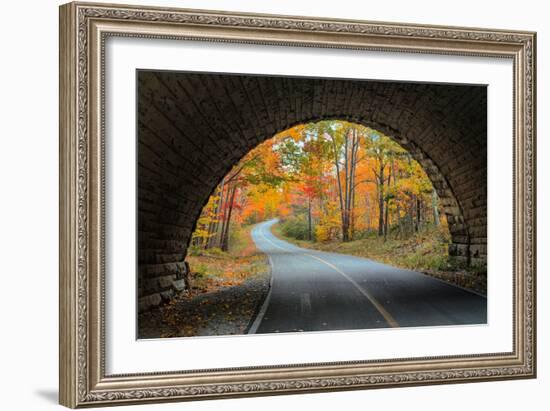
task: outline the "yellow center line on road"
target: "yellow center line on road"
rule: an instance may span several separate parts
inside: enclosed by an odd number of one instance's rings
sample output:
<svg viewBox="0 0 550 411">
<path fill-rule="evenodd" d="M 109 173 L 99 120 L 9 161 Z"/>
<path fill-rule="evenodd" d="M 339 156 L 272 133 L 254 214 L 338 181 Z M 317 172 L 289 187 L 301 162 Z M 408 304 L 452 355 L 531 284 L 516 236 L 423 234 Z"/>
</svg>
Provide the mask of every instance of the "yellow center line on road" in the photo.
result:
<svg viewBox="0 0 550 411">
<path fill-rule="evenodd" d="M 392 327 L 399 327 L 399 325 L 395 319 L 391 315 L 370 293 L 361 286 L 354 280 L 336 266 L 326 261 L 321 258 L 311 254 L 304 253 L 304 255 L 318 260 L 336 271 L 353 284 L 360 293 L 368 299 L 384 318 L 388 324 Z"/>
<path fill-rule="evenodd" d="M 302 255 L 313 258 L 323 263 L 333 269 L 340 274 L 345 278 L 364 296 L 365 296 L 384 318 L 390 327 L 399 327 L 399 325 L 395 319 L 391 315 L 371 294 L 343 271 L 336 266 L 325 260 L 317 256 L 310 254 L 306 253 L 302 253 Z M 292 251 L 292 250 L 278 245 L 266 237 L 263 231 L 259 230 L 262 237 L 276 247 L 283 250 L 288 251 Z"/>
</svg>

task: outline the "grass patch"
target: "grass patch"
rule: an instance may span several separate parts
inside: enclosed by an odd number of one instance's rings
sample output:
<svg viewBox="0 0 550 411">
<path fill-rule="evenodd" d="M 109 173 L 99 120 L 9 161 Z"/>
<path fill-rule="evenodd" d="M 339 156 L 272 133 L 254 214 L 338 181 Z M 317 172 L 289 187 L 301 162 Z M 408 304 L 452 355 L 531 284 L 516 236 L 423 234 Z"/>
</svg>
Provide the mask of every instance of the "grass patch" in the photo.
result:
<svg viewBox="0 0 550 411">
<path fill-rule="evenodd" d="M 330 252 L 353 255 L 370 259 L 394 266 L 421 272 L 478 292 L 486 296 L 486 267 L 482 266 L 476 267 L 467 267 L 448 255 L 448 241 L 447 234 L 438 227 L 428 227 L 407 239 L 402 239 L 389 238 L 385 241 L 375 234 L 362 239 L 346 242 L 337 241 L 317 242 L 296 239 L 285 235 L 282 230 L 280 224 L 276 224 L 271 228 L 275 235 L 301 247 Z"/>
<path fill-rule="evenodd" d="M 256 249 L 250 233 L 253 226 L 248 226 L 240 229 L 235 229 L 231 238 L 230 251 L 225 252 L 218 248 L 214 248 L 206 250 L 194 249 L 186 259 L 190 267 L 189 283 L 190 287 L 190 294 L 202 293 L 214 291 L 219 288 L 239 285 L 244 281 L 266 271 L 267 267 L 265 256 Z"/>
<path fill-rule="evenodd" d="M 450 269 L 452 265 L 447 256 L 447 245 L 445 241 L 443 232 L 435 228 L 424 230 L 416 235 L 404 240 L 389 238 L 385 241 L 377 236 L 370 236 L 365 238 L 347 242 L 336 241 L 316 242 L 295 239 L 284 235 L 278 223 L 272 227 L 274 233 L 288 241 L 305 248 L 310 248 L 323 251 L 347 254 L 368 258 L 400 267 L 414 270 L 423 269 Z"/>
</svg>

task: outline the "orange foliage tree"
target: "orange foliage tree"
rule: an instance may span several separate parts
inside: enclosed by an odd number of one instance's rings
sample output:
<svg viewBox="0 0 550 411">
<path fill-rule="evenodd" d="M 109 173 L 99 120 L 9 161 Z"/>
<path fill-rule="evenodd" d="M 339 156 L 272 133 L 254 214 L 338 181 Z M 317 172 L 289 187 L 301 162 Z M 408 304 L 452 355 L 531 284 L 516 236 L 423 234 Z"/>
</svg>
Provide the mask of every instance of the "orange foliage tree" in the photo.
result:
<svg viewBox="0 0 550 411">
<path fill-rule="evenodd" d="M 305 239 L 321 241 L 335 240 L 350 241 L 358 236 L 373 232 L 385 239 L 392 229 L 401 238 L 421 229 L 424 224 L 440 224 L 439 201 L 430 181 L 422 168 L 404 149 L 383 133 L 364 126 L 344 121 L 329 120 L 297 126 L 277 134 L 248 153 L 228 174 L 216 189 L 203 210 L 192 238 L 193 245 L 204 248 L 217 247 L 228 251 L 231 227 L 277 218 L 283 221 L 292 221 L 302 227 Z"/>
</svg>

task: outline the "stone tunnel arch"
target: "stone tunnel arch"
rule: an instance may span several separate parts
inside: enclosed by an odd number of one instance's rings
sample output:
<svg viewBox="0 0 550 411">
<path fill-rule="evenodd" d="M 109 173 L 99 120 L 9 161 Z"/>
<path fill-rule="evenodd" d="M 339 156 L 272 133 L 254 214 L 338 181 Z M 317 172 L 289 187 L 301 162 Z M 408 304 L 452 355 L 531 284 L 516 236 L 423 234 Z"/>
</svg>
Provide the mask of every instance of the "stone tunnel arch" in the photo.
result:
<svg viewBox="0 0 550 411">
<path fill-rule="evenodd" d="M 329 119 L 339 119 L 364 125 L 378 130 L 391 137 L 404 148 L 421 164 L 436 190 L 447 219 L 452 242 L 449 247 L 449 254 L 470 263 L 486 262 L 486 87 L 470 86 L 290 77 L 138 71 L 138 282 L 141 311 L 171 297 L 174 282 L 186 271 L 184 260 L 190 237 L 203 206 L 219 182 L 242 157 L 262 142 L 295 125 Z"/>
</svg>

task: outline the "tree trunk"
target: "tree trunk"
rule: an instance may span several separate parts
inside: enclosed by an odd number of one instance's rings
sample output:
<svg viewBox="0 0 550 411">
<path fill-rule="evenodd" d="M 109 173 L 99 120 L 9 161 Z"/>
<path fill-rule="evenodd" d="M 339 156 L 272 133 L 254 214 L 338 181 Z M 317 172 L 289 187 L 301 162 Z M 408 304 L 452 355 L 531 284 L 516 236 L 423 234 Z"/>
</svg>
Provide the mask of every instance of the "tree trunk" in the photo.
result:
<svg viewBox="0 0 550 411">
<path fill-rule="evenodd" d="M 222 189 L 221 195 L 220 214 L 220 218 L 221 224 L 218 223 L 217 231 L 216 236 L 216 245 L 221 248 L 222 238 L 225 231 L 225 226 L 227 218 L 227 203 L 229 196 L 230 192 L 230 188 L 226 183 L 223 191 Z"/>
<path fill-rule="evenodd" d="M 438 206 L 438 197 L 436 192 L 434 188 L 432 191 L 432 203 L 434 222 L 436 226 L 440 226 L 440 216 Z"/>
<path fill-rule="evenodd" d="M 312 241 L 312 224 L 311 205 L 311 198 L 308 197 L 308 240 L 311 241 Z"/>
<path fill-rule="evenodd" d="M 416 196 L 414 195 L 413 194 L 409 208 L 409 210 L 410 230 L 411 234 L 416 232 L 416 221 L 415 217 L 416 207 Z"/>
<path fill-rule="evenodd" d="M 403 226 L 402 222 L 400 206 L 399 200 L 398 198 L 395 204 L 396 204 L 396 211 L 398 227 L 398 233 L 399 239 L 403 239 Z M 393 158 L 392 156 L 391 165 L 394 189 L 397 194 L 397 173 L 395 167 L 395 163 Z"/>
<path fill-rule="evenodd" d="M 421 216 L 421 201 L 419 197 L 417 195 L 416 200 L 416 232 L 419 232 L 420 230 Z"/>
<path fill-rule="evenodd" d="M 355 201 L 356 183 L 355 185 L 357 162 L 358 162 L 357 155 L 359 147 L 359 138 L 357 134 L 357 129 L 353 128 L 352 131 L 352 141 L 351 154 L 349 186 L 348 213 L 348 220 L 349 240 L 353 240 L 354 236 L 354 219 Z"/>
<path fill-rule="evenodd" d="M 224 230 L 222 234 L 222 239 L 220 247 L 223 251 L 228 251 L 229 247 L 229 230 L 234 201 L 236 190 L 237 189 L 236 184 L 229 188 L 231 193 L 229 202 L 228 207 L 229 207 L 224 227 Z"/>
<path fill-rule="evenodd" d="M 378 178 L 378 194 L 379 210 L 378 233 L 379 238 L 384 235 L 384 163 L 380 160 L 380 166 Z"/>
<path fill-rule="evenodd" d="M 215 246 L 216 237 L 218 232 L 222 207 L 225 178 L 223 178 L 218 189 L 219 194 L 219 198 L 215 209 L 214 216 L 214 221 L 210 224 L 208 232 L 209 236 L 205 246 L 206 249 L 211 248 Z"/>
<path fill-rule="evenodd" d="M 330 138 L 332 142 L 334 154 L 334 162 L 336 170 L 336 178 L 337 182 L 338 194 L 340 204 L 341 218 L 342 232 L 343 238 L 345 235 L 345 222 L 343 194 L 342 185 L 340 179 L 340 168 L 338 156 L 338 151 L 335 140 L 334 140 L 333 136 L 327 133 Z"/>
<path fill-rule="evenodd" d="M 365 196 L 365 206 L 366 214 L 365 219 L 366 221 L 367 231 L 370 231 L 372 227 L 371 226 L 371 215 L 370 204 L 369 195 L 368 192 Z"/>
<path fill-rule="evenodd" d="M 345 133 L 344 142 L 344 182 L 343 201 L 342 226 L 342 240 L 345 242 L 349 241 L 349 203 L 350 173 L 350 169 L 349 142 L 349 131 Z"/>
<path fill-rule="evenodd" d="M 336 176 L 341 215 L 341 219 L 342 241 L 346 242 L 351 240 L 352 237 L 351 216 L 353 212 L 353 206 L 355 178 L 355 172 L 357 164 L 357 153 L 359 146 L 359 140 L 356 129 L 352 128 L 347 131 L 344 135 L 343 170 L 343 185 L 341 179 L 341 174 L 338 148 L 333 137 L 329 135 L 333 144 L 334 158 L 334 162 L 336 170 Z"/>
<path fill-rule="evenodd" d="M 384 227 L 384 242 L 387 240 L 388 230 L 389 206 L 389 200 L 390 202 L 389 196 L 386 196 L 385 202 L 385 206 Z M 390 168 L 388 174 L 387 186 L 389 190 L 389 188 L 391 183 L 392 173 L 392 168 Z M 392 161 L 393 163 L 393 158 Z"/>
<path fill-rule="evenodd" d="M 355 237 L 355 194 L 356 192 L 355 187 L 352 192 L 351 204 L 352 204 L 350 219 L 350 235 L 352 241 Z"/>
</svg>

